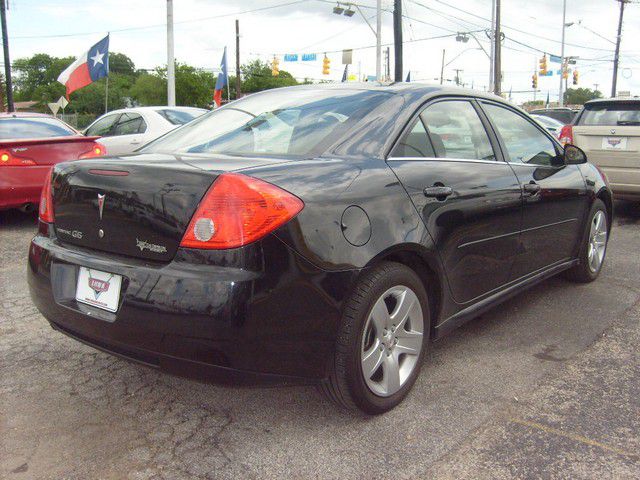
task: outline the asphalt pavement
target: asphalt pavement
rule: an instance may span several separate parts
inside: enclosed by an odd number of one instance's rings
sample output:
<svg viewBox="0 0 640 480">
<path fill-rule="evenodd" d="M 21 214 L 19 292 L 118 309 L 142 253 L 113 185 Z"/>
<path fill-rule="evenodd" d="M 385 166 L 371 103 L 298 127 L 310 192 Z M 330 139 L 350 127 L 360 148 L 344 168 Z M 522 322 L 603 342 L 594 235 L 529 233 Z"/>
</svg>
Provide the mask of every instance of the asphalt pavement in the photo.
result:
<svg viewBox="0 0 640 480">
<path fill-rule="evenodd" d="M 173 377 L 108 355 L 74 341 L 52 330 L 30 302 L 25 275 L 28 243 L 35 230 L 35 218 L 15 212 L 0 213 L 0 479 L 46 479 L 373 478 L 640 478 L 640 205 L 619 204 L 603 273 L 595 283 L 579 286 L 554 277 L 476 319 L 434 344 L 412 393 L 401 406 L 383 416 L 367 418 L 336 409 L 311 387 L 261 388 L 229 388 Z"/>
</svg>

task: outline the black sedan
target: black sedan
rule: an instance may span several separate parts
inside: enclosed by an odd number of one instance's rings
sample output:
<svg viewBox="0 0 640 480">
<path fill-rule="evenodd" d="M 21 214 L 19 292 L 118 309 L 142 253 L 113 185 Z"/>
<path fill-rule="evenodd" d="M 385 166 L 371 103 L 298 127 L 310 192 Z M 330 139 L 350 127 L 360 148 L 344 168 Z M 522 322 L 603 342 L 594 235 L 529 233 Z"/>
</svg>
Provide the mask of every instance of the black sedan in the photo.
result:
<svg viewBox="0 0 640 480">
<path fill-rule="evenodd" d="M 316 383 L 336 403 L 372 414 L 383 413 L 401 402 L 415 383 L 430 343 L 490 307 L 559 272 L 573 281 L 592 282 L 602 269 L 612 216 L 612 197 L 605 178 L 574 145 L 564 148 L 530 116 L 499 98 L 471 91 L 410 84 L 291 87 L 255 94 L 225 106 L 159 138 L 134 155 L 58 164 L 43 190 L 38 233 L 30 247 L 28 274 L 32 300 L 55 329 L 96 348 L 176 374 L 233 382 Z"/>
</svg>

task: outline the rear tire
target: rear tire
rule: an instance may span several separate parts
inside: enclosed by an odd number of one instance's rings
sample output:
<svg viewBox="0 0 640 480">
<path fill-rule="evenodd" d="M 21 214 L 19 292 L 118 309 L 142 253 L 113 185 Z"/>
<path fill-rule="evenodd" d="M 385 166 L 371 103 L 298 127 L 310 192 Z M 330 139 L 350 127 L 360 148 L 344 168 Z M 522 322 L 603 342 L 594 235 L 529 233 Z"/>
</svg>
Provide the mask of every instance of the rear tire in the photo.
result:
<svg viewBox="0 0 640 480">
<path fill-rule="evenodd" d="M 430 313 L 427 293 L 421 280 L 413 270 L 399 263 L 384 262 L 367 271 L 358 282 L 344 308 L 341 326 L 336 340 L 335 353 L 329 368 L 329 377 L 321 384 L 321 390 L 330 400 L 347 409 L 358 410 L 370 415 L 381 414 L 393 408 L 400 403 L 412 388 L 419 373 L 429 341 L 430 323 Z"/>
<path fill-rule="evenodd" d="M 602 200 L 596 199 L 591 208 L 580 248 L 578 257 L 579 263 L 570 269 L 564 272 L 564 277 L 572 281 L 580 283 L 588 283 L 594 281 L 599 275 L 605 260 L 606 250 L 608 240 L 609 224 L 610 220 L 608 217 L 606 208 Z"/>
</svg>

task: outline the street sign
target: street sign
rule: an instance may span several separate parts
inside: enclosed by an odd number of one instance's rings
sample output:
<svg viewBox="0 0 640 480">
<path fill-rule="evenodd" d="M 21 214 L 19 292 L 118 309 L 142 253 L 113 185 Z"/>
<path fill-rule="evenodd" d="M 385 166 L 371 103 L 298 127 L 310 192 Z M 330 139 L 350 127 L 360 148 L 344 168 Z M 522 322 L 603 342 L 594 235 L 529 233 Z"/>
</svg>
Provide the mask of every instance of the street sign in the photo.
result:
<svg viewBox="0 0 640 480">
<path fill-rule="evenodd" d="M 59 103 L 57 102 L 51 102 L 47 104 L 50 109 L 54 115 L 54 117 L 57 113 L 60 107 Z"/>
<path fill-rule="evenodd" d="M 64 110 L 68 104 L 69 103 L 67 99 L 63 96 L 61 96 L 58 100 L 57 102 L 62 109 Z"/>
<path fill-rule="evenodd" d="M 353 49 L 346 49 L 342 51 L 342 64 L 344 65 L 348 65 L 352 64 Z"/>
<path fill-rule="evenodd" d="M 552 55 L 550 53 L 549 58 L 550 62 L 557 63 L 561 63 L 561 58 L 560 56 Z"/>
<path fill-rule="evenodd" d="M 284 57 L 284 61 L 287 62 L 294 62 L 298 61 L 298 54 L 285 54 Z"/>
<path fill-rule="evenodd" d="M 301 57 L 302 57 L 302 61 L 316 61 L 317 57 L 315 53 L 309 53 L 305 54 L 303 53 Z"/>
</svg>

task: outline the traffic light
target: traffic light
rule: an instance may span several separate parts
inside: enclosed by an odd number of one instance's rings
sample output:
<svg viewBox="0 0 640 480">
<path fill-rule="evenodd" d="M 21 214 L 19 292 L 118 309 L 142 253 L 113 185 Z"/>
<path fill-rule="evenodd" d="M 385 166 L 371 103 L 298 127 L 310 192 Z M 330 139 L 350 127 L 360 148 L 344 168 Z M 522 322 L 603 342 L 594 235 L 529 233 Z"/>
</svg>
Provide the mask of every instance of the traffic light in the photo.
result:
<svg viewBox="0 0 640 480">
<path fill-rule="evenodd" d="M 538 85 L 538 77 L 537 73 L 534 73 L 532 76 L 532 87 L 535 91 L 537 89 Z"/>
<path fill-rule="evenodd" d="M 562 78 L 566 80 L 567 78 L 568 80 L 569 73 L 569 69 L 565 66 L 562 71 Z"/>
<path fill-rule="evenodd" d="M 325 55 L 323 61 L 323 67 L 322 71 L 323 75 L 329 75 L 330 73 L 330 64 L 331 62 L 329 58 Z"/>
<path fill-rule="evenodd" d="M 576 70 L 574 70 L 573 75 L 573 85 L 578 85 L 579 77 L 579 72 Z"/>
<path fill-rule="evenodd" d="M 279 74 L 279 61 L 277 57 L 275 55 L 271 63 L 271 70 L 272 76 L 278 76 Z"/>
<path fill-rule="evenodd" d="M 546 76 L 548 71 L 547 58 L 546 53 L 539 61 L 539 74 L 542 76 Z"/>
</svg>

